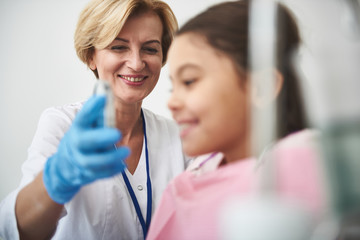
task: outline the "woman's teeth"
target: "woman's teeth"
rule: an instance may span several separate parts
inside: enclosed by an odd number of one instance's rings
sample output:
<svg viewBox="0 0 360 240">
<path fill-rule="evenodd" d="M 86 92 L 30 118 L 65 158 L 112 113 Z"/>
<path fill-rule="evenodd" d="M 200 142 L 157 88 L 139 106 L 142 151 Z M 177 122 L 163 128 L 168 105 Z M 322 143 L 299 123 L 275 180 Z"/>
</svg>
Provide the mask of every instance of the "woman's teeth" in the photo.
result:
<svg viewBox="0 0 360 240">
<path fill-rule="evenodd" d="M 139 82 L 145 79 L 143 78 L 145 77 L 133 77 L 121 76 L 122 78 L 132 82 Z"/>
</svg>

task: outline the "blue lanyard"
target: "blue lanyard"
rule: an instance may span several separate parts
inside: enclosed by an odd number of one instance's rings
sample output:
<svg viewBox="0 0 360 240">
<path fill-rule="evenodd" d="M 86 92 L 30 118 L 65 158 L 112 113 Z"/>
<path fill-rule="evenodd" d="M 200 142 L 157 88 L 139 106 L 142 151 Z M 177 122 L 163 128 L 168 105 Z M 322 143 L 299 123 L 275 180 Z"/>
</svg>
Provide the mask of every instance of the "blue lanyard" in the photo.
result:
<svg viewBox="0 0 360 240">
<path fill-rule="evenodd" d="M 134 206 L 141 225 L 143 230 L 144 239 L 146 238 L 147 232 L 150 224 L 152 211 L 152 190 L 150 177 L 149 168 L 149 161 L 147 143 L 146 128 L 145 119 L 144 115 L 143 110 L 141 110 L 143 126 L 145 145 L 146 164 L 147 178 L 147 207 L 146 218 L 146 222 L 145 222 L 138 202 L 130 183 L 127 177 L 125 172 L 122 172 L 122 175 L 127 188 L 132 200 Z"/>
</svg>

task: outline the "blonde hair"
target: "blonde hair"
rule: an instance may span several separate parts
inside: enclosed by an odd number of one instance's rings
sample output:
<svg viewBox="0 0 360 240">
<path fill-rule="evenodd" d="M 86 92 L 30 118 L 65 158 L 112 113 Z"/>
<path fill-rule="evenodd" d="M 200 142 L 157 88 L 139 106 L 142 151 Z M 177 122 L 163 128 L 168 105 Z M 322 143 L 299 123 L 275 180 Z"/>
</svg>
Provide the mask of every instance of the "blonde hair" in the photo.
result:
<svg viewBox="0 0 360 240">
<path fill-rule="evenodd" d="M 91 0 L 81 13 L 78 21 L 74 37 L 74 43 L 77 55 L 88 67 L 91 60 L 95 49 L 103 49 L 109 45 L 118 35 L 128 18 L 137 14 L 149 11 L 156 13 L 159 17 L 163 25 L 163 33 L 161 41 L 163 56 L 162 64 L 166 64 L 167 54 L 168 50 L 173 39 L 174 35 L 178 28 L 178 24 L 175 16 L 169 5 L 160 0 Z M 98 78 L 97 70 L 93 70 L 94 74 Z"/>
</svg>

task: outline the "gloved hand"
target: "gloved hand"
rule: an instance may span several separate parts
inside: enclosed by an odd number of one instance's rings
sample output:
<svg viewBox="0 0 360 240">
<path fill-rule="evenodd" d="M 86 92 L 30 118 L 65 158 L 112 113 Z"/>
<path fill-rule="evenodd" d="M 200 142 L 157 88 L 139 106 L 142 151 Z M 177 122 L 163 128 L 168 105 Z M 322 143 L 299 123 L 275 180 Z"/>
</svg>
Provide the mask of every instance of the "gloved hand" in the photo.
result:
<svg viewBox="0 0 360 240">
<path fill-rule="evenodd" d="M 116 149 L 114 145 L 121 139 L 121 134 L 117 129 L 113 128 L 104 127 L 103 118 L 103 111 L 106 100 L 104 96 L 92 96 L 84 105 L 75 118 L 71 127 L 60 142 L 57 152 L 48 159 L 44 168 L 43 179 L 45 186 L 50 197 L 57 203 L 63 204 L 71 200 L 81 187 L 96 180 L 113 176 L 123 171 L 126 166 L 124 161 L 131 151 L 126 147 L 119 147 Z"/>
</svg>

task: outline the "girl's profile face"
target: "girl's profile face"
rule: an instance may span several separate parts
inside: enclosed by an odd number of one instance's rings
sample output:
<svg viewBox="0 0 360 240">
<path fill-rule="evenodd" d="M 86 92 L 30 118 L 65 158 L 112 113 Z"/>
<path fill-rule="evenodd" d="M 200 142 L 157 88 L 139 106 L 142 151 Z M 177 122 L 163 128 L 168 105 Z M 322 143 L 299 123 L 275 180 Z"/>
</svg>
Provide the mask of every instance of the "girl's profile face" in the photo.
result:
<svg viewBox="0 0 360 240">
<path fill-rule="evenodd" d="M 183 143 L 184 150 L 190 157 L 215 151 L 223 152 L 228 161 L 235 160 L 243 157 L 248 139 L 247 135 L 248 133 L 248 103 L 245 84 L 240 84 L 241 80 L 239 75 L 235 68 L 231 59 L 213 48 L 199 35 L 192 33 L 185 33 L 175 38 L 170 48 L 168 57 L 170 76 L 173 85 L 172 94 L 168 103 L 168 106 L 172 113 L 173 117 L 180 126 L 180 132 Z"/>
<path fill-rule="evenodd" d="M 154 89 L 159 77 L 163 58 L 161 44 L 163 30 L 163 26 L 159 16 L 152 12 L 148 12 L 130 17 L 126 22 L 118 35 L 109 46 L 103 49 L 96 49 L 89 68 L 98 70 L 99 78 L 110 82 L 115 96 L 117 100 L 126 103 L 140 102 Z"/>
</svg>

